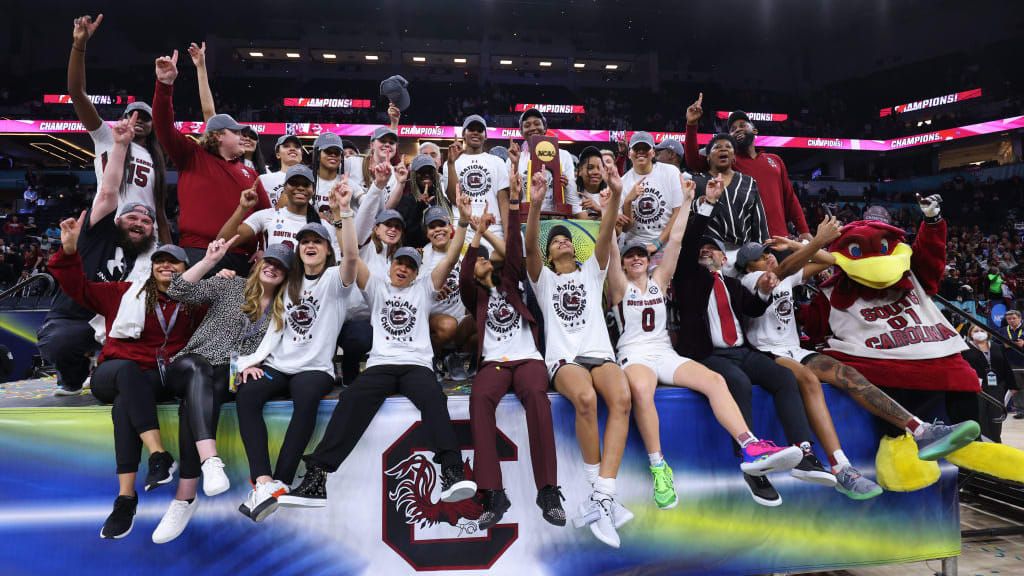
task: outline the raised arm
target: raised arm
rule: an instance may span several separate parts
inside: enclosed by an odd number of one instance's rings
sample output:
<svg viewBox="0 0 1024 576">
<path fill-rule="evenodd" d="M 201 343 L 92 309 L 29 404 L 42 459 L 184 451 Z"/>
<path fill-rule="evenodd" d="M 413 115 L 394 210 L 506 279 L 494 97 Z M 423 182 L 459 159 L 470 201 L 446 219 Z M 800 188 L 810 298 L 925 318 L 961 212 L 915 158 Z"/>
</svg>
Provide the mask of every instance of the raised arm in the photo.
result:
<svg viewBox="0 0 1024 576">
<path fill-rule="evenodd" d="M 224 240 L 234 237 L 239 239 L 238 245 L 243 246 L 247 244 L 256 236 L 257 231 L 243 221 L 248 213 L 257 205 L 258 195 L 254 187 L 247 189 L 241 191 L 238 205 L 232 214 L 222 227 L 218 233 L 218 238 Z"/>
<path fill-rule="evenodd" d="M 389 125 L 390 129 L 398 133 L 399 128 L 399 124 L 401 116 L 401 110 L 393 103 L 389 103 L 389 106 L 387 112 L 389 119 Z"/>
<path fill-rule="evenodd" d="M 114 141 L 114 146 L 110 151 L 99 188 L 93 200 L 89 221 L 90 228 L 95 225 L 117 209 L 120 189 L 123 179 L 125 158 L 134 136 L 134 127 L 137 120 L 137 112 L 133 112 L 130 118 L 121 120 L 112 128 Z"/>
<path fill-rule="evenodd" d="M 539 232 L 542 206 L 547 187 L 547 180 L 544 172 L 538 172 L 532 175 L 530 190 L 530 204 L 525 234 L 526 252 L 526 268 L 530 281 L 535 282 L 539 281 L 543 265 L 543 255 L 540 247 Z"/>
<path fill-rule="evenodd" d="M 455 186 L 458 179 L 458 174 L 455 166 L 455 162 L 462 153 L 463 147 L 460 141 L 456 140 L 448 147 L 446 164 L 447 184 L 445 193 L 451 205 L 456 205 L 456 190 Z"/>
<path fill-rule="evenodd" d="M 940 216 L 942 197 L 936 194 L 923 198 L 917 198 L 920 207 L 925 217 L 921 222 L 912 247 L 913 251 L 911 258 L 911 270 L 916 276 L 927 294 L 932 295 L 937 293 L 940 281 L 945 269 L 947 228 L 945 220 Z"/>
<path fill-rule="evenodd" d="M 228 240 L 217 239 L 210 243 L 203 258 L 189 268 L 182 274 L 175 277 L 168 288 L 168 294 L 171 298 L 184 303 L 201 305 L 213 302 L 226 293 L 227 285 L 234 280 L 216 275 L 210 278 L 203 279 L 228 252 L 233 244 L 238 240 L 238 235 Z"/>
<path fill-rule="evenodd" d="M 601 269 L 606 271 L 609 261 L 610 247 L 617 217 L 617 213 L 611 209 L 603 212 L 599 231 L 594 248 L 594 254 Z M 621 179 L 614 164 L 607 159 L 603 158 L 602 170 L 606 181 L 611 192 L 608 201 L 610 206 L 617 206 L 621 204 L 622 184 Z"/>
<path fill-rule="evenodd" d="M 461 188 L 457 187 L 456 192 L 457 204 L 460 217 L 456 228 L 455 235 L 449 243 L 448 249 L 444 257 L 433 269 L 431 277 L 435 291 L 443 287 L 447 277 L 457 262 L 465 241 L 466 233 L 470 223 L 471 211 L 471 198 L 461 195 Z"/>
<path fill-rule="evenodd" d="M 607 287 L 605 293 L 609 307 L 613 307 L 619 304 L 623 298 L 625 294 L 628 282 L 624 271 L 621 265 L 621 255 L 616 237 L 613 235 L 610 257 L 612 261 L 608 269 L 607 278 Z"/>
<path fill-rule="evenodd" d="M 191 58 L 197 70 L 197 80 L 200 100 L 204 123 L 207 121 L 216 114 L 214 98 L 210 86 L 205 57 L 206 53 L 206 46 L 205 41 L 198 45 L 193 42 L 188 49 Z"/>
<path fill-rule="evenodd" d="M 472 313 L 476 308 L 478 292 L 474 279 L 474 274 L 475 264 L 479 253 L 481 240 L 482 236 L 480 227 L 477 227 L 472 240 L 463 258 L 460 268 L 459 278 L 460 290 L 460 298 L 466 309 Z"/>
<path fill-rule="evenodd" d="M 343 286 L 350 286 L 354 280 L 360 289 L 364 288 L 369 276 L 369 270 L 359 257 L 358 245 L 354 223 L 355 212 L 351 209 L 352 189 L 351 184 L 347 178 L 342 178 L 332 189 L 330 203 L 334 220 L 336 238 L 342 249 L 343 256 L 339 269 Z"/>
<path fill-rule="evenodd" d="M 198 282 L 204 278 L 220 261 L 229 251 L 232 246 L 240 239 L 239 235 L 235 235 L 229 239 L 216 239 L 209 244 L 204 258 L 186 270 L 180 277 L 186 281 L 192 283 Z"/>
<path fill-rule="evenodd" d="M 380 210 L 379 197 L 384 191 L 390 178 L 392 171 L 391 166 L 385 162 L 372 167 L 373 180 L 369 189 L 362 199 L 354 218 L 354 224 L 357 241 L 356 248 L 368 241 L 373 229 L 373 222 Z"/>
<path fill-rule="evenodd" d="M 67 75 L 68 91 L 77 116 L 87 131 L 91 132 L 99 128 L 102 124 L 102 120 L 93 104 L 88 98 L 86 90 L 86 81 L 85 60 L 87 43 L 103 21 L 103 14 L 99 14 L 95 21 L 87 15 L 76 18 L 73 25 L 73 41 L 69 59 Z"/>
<path fill-rule="evenodd" d="M 389 192 L 385 202 L 385 209 L 396 209 L 404 195 L 405 187 L 410 175 L 409 169 L 404 163 L 400 162 L 392 167 L 395 186 Z"/>
<path fill-rule="evenodd" d="M 678 263 L 681 246 L 685 234 L 696 187 L 695 181 L 685 179 L 681 173 L 679 177 L 682 190 L 682 203 L 672 223 L 667 241 L 664 247 L 662 262 L 651 275 L 660 289 L 664 290 L 667 284 L 673 277 Z"/>
<path fill-rule="evenodd" d="M 839 237 L 841 228 L 836 217 L 829 215 L 819 224 L 816 235 L 806 244 L 789 241 L 784 243 L 785 239 L 775 237 L 765 245 L 772 246 L 779 245 L 795 251 L 779 264 L 775 272 L 777 277 L 781 280 L 804 269 L 812 257 L 822 248 L 826 246 Z"/>
<path fill-rule="evenodd" d="M 489 239 L 496 251 L 500 251 L 504 260 L 502 276 L 517 283 L 524 279 L 524 268 L 523 245 L 521 222 L 521 193 L 522 189 L 518 173 L 518 146 L 510 142 L 510 151 L 515 147 L 516 153 L 516 161 L 511 163 L 510 174 L 510 196 L 508 228 L 506 233 L 504 245 L 500 246 Z M 488 233 L 485 227 L 484 234 Z"/>
<path fill-rule="evenodd" d="M 116 314 L 121 295 L 119 291 L 113 290 L 109 287 L 115 283 L 96 283 L 88 281 L 83 269 L 81 259 L 77 252 L 77 243 L 86 218 L 84 210 L 77 219 L 69 218 L 61 222 L 61 239 L 62 249 L 53 255 L 48 262 L 48 268 L 58 282 L 65 294 L 75 302 L 88 309 L 106 316 L 112 311 Z"/>
<path fill-rule="evenodd" d="M 178 51 L 174 50 L 171 56 L 161 56 L 155 60 L 155 70 L 157 81 L 152 105 L 153 113 L 153 128 L 161 145 L 180 171 L 186 168 L 190 161 L 191 157 L 198 145 L 177 130 L 174 125 L 173 96 L 173 86 L 178 74 L 177 62 L 178 58 Z"/>
<path fill-rule="evenodd" d="M 702 91 L 696 101 L 687 108 L 686 113 L 686 127 L 684 143 L 684 153 L 686 166 L 691 170 L 699 172 L 707 171 L 708 166 L 707 159 L 699 154 L 698 131 L 698 123 L 703 113 L 702 105 L 703 97 Z"/>
</svg>

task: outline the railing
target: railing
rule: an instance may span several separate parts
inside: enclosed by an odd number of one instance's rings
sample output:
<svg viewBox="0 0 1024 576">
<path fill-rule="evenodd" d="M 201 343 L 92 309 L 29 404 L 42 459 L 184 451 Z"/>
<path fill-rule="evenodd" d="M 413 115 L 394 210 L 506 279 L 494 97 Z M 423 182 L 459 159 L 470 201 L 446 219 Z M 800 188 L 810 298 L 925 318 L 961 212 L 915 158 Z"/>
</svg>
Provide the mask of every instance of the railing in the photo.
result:
<svg viewBox="0 0 1024 576">
<path fill-rule="evenodd" d="M 0 293 L 0 306 L 5 301 L 13 297 L 20 297 L 22 300 L 17 307 L 23 308 L 26 300 L 31 301 L 33 308 L 37 308 L 42 300 L 47 299 L 47 306 L 50 300 L 56 291 L 56 283 L 53 277 L 46 273 L 37 273 L 7 289 Z M 47 285 L 39 294 L 26 296 L 23 294 L 26 288 L 39 282 L 43 282 Z"/>
</svg>

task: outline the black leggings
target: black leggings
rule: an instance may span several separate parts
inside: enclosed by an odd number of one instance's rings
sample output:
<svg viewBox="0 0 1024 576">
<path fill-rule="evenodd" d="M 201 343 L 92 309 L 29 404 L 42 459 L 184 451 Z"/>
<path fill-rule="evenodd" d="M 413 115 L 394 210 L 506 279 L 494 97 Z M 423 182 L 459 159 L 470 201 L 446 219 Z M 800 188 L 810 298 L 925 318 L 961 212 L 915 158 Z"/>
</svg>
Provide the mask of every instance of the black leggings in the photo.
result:
<svg viewBox="0 0 1024 576">
<path fill-rule="evenodd" d="M 333 473 L 347 457 L 365 432 L 388 395 L 397 393 L 407 397 L 420 411 L 426 437 L 434 445 L 435 461 L 447 466 L 461 463 L 461 458 L 456 437 L 447 408 L 447 398 L 438 384 L 433 371 L 425 367 L 413 365 L 378 365 L 367 369 L 361 373 L 354 383 L 342 392 L 322 439 L 307 461 L 319 465 Z"/>
<path fill-rule="evenodd" d="M 207 359 L 197 354 L 188 354 L 177 359 L 168 367 L 166 378 L 168 386 L 180 400 L 179 409 L 179 438 L 180 478 L 185 479 L 198 478 L 202 469 L 196 445 L 198 441 L 215 439 L 221 407 L 224 403 L 230 401 L 234 395 L 229 389 L 228 365 L 212 366 Z"/>
<path fill-rule="evenodd" d="M 249 464 L 251 479 L 254 483 L 259 476 L 270 476 L 287 484 L 292 484 L 299 463 L 315 427 L 320 400 L 333 389 L 335 381 L 332 375 L 322 371 L 305 371 L 290 376 L 269 368 L 264 368 L 265 374 L 262 378 L 239 385 L 236 400 L 239 429 Z M 273 398 L 280 396 L 290 397 L 293 402 L 293 412 L 279 452 L 276 468 L 272 475 L 269 456 L 267 430 L 263 415 L 264 405 Z"/>
<path fill-rule="evenodd" d="M 115 456 L 118 474 L 134 473 L 138 471 L 143 444 L 139 435 L 150 430 L 159 430 L 156 403 L 170 396 L 162 384 L 157 370 L 144 370 L 134 361 L 118 359 L 109 359 L 98 365 L 92 376 L 91 385 L 93 396 L 102 402 L 114 405 L 111 410 L 115 443 Z"/>
</svg>

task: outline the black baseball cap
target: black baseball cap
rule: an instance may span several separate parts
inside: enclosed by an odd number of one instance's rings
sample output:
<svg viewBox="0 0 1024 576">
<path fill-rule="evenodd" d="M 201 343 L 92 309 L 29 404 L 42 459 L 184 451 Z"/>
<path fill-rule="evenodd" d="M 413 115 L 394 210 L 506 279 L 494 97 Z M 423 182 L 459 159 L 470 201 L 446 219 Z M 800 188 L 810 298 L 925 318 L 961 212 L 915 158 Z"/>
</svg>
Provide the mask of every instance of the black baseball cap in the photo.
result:
<svg viewBox="0 0 1024 576">
<path fill-rule="evenodd" d="M 741 119 L 749 123 L 750 121 L 747 113 L 741 110 L 735 110 L 729 114 L 727 124 L 728 129 L 731 130 L 734 122 Z"/>
</svg>

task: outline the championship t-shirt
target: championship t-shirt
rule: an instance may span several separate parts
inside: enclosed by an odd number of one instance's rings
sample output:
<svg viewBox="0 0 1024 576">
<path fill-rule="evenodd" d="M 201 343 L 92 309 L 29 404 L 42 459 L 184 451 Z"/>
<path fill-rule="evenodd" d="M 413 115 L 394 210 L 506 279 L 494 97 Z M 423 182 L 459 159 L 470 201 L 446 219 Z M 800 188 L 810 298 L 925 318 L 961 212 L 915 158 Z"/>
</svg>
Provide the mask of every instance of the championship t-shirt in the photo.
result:
<svg viewBox="0 0 1024 576">
<path fill-rule="evenodd" d="M 435 299 L 430 311 L 431 314 L 445 314 L 451 316 L 459 322 L 466 314 L 466 310 L 461 300 L 460 293 L 459 275 L 461 258 L 449 273 L 442 288 L 435 293 Z M 435 268 L 445 256 L 445 252 L 438 252 L 434 250 L 432 244 L 427 244 L 423 250 L 422 266 L 419 271 L 419 276 L 430 276 Z"/>
<path fill-rule="evenodd" d="M 640 194 L 632 202 L 633 225 L 623 236 L 623 242 L 638 240 L 649 244 L 658 238 L 669 222 L 674 209 L 681 206 L 683 197 L 679 169 L 666 163 L 658 162 L 653 165 L 652 172 L 645 176 L 639 175 L 633 168 L 622 177 L 622 205 L 636 183 L 645 178 Z"/>
<path fill-rule="evenodd" d="M 758 350 L 767 351 L 772 349 L 800 347 L 799 330 L 796 322 L 794 310 L 794 288 L 803 284 L 803 271 L 798 271 L 780 281 L 772 293 L 773 297 L 766 312 L 762 316 L 745 318 L 745 334 L 749 342 Z M 742 285 L 752 293 L 757 293 L 756 284 L 765 271 L 749 272 L 741 278 Z"/>
<path fill-rule="evenodd" d="M 526 321 L 508 301 L 500 290 L 491 287 L 487 307 L 487 314 L 485 320 L 485 331 L 482 349 L 484 361 L 507 362 L 528 359 L 542 360 L 543 359 L 536 347 L 532 333 Z"/>
<path fill-rule="evenodd" d="M 285 326 L 280 346 L 275 350 L 271 351 L 264 363 L 272 368 L 289 375 L 311 370 L 321 371 L 334 375 L 333 359 L 337 348 L 337 337 L 346 318 L 347 302 L 352 286 L 343 286 L 338 266 L 328 267 L 317 279 L 304 278 L 299 300 L 294 303 L 289 296 L 286 286 L 282 288 L 285 292 Z"/>
<path fill-rule="evenodd" d="M 157 210 L 163 209 L 158 206 L 155 198 L 154 187 L 155 169 L 152 157 L 147 149 L 133 141 L 130 146 L 128 152 L 130 158 L 126 173 L 123 177 L 124 187 L 124 194 L 118 194 L 118 214 L 123 206 L 132 203 L 142 203 Z M 103 122 L 100 127 L 89 133 L 93 141 L 95 154 L 94 165 L 98 186 L 102 183 L 104 170 L 110 153 L 114 146 L 113 130 L 109 124 Z M 154 230 L 158 227 L 154 219 Z"/>
<path fill-rule="evenodd" d="M 432 370 L 433 352 L 430 339 L 429 312 L 435 293 L 430 275 L 420 276 L 408 287 L 400 288 L 393 286 L 387 276 L 371 275 L 362 293 L 370 308 L 370 321 L 373 331 L 373 345 L 366 363 L 367 368 L 379 365 L 418 365 Z"/>
<path fill-rule="evenodd" d="M 478 216 L 484 213 L 485 207 L 495 216 L 496 223 L 488 228 L 492 233 L 503 238 L 501 216 L 498 203 L 498 192 L 509 187 L 508 167 L 505 162 L 498 157 L 487 153 L 473 154 L 463 153 L 456 160 L 454 166 L 463 194 L 470 198 L 472 205 L 472 214 Z M 466 243 L 472 241 L 468 233 Z M 447 162 L 444 167 L 447 171 Z"/>
<path fill-rule="evenodd" d="M 259 179 L 262 183 L 264 188 L 268 195 L 271 207 L 276 206 L 278 201 L 283 193 L 286 173 L 279 171 L 260 175 Z"/>
</svg>

